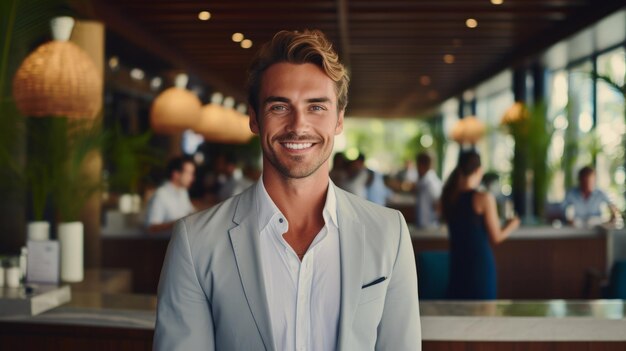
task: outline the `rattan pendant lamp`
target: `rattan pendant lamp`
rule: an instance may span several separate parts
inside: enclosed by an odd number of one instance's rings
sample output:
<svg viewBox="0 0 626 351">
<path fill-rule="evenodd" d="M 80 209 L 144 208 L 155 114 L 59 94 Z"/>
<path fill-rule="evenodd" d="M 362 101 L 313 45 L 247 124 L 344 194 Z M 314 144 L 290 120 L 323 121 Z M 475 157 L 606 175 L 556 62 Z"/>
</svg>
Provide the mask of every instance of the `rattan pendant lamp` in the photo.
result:
<svg viewBox="0 0 626 351">
<path fill-rule="evenodd" d="M 174 87 L 169 88 L 162 92 L 153 102 L 150 115 L 151 119 L 151 127 L 156 133 L 163 134 L 177 134 L 187 129 L 191 129 L 197 125 L 201 117 L 201 102 L 196 95 L 185 88 L 188 82 L 188 76 L 184 74 L 180 74 L 176 78 Z"/>
<path fill-rule="evenodd" d="M 232 98 L 223 99 L 222 93 L 214 93 L 211 99 L 211 103 L 202 107 L 200 122 L 195 126 L 194 131 L 202 135 L 207 141 L 231 144 L 239 144 L 248 142 L 254 136 L 249 127 L 249 118 L 242 113 L 233 109 L 234 101 Z"/>
<path fill-rule="evenodd" d="M 457 121 L 450 134 L 450 138 L 460 144 L 467 144 L 474 145 L 484 136 L 486 129 L 484 123 L 479 120 L 476 116 L 467 116 Z"/>
<path fill-rule="evenodd" d="M 40 46 L 24 60 L 14 76 L 13 83 L 13 96 L 18 109 L 23 115 L 36 117 L 53 116 L 64 116 L 70 118 L 95 118 L 99 111 L 102 104 L 102 77 L 92 59 L 80 48 L 69 40 L 75 21 L 70 17 L 57 17 L 51 21 L 53 40 Z"/>
</svg>

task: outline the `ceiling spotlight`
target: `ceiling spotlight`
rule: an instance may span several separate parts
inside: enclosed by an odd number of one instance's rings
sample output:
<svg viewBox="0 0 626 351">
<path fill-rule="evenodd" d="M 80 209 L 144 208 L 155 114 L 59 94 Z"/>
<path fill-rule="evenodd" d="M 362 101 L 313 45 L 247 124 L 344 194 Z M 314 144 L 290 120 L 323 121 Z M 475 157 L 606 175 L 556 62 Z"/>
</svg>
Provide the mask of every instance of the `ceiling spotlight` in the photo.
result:
<svg viewBox="0 0 626 351">
<path fill-rule="evenodd" d="M 205 21 L 209 20 L 211 17 L 211 13 L 207 11 L 201 11 L 200 13 L 199 11 L 198 17 L 200 20 Z"/>
<path fill-rule="evenodd" d="M 491 0 L 491 3 L 494 5 L 499 5 L 503 4 L 503 0 Z"/>
<path fill-rule="evenodd" d="M 113 70 L 117 69 L 119 66 L 119 59 L 117 56 L 113 56 L 109 59 L 108 63 L 109 67 Z"/>
<path fill-rule="evenodd" d="M 476 19 L 472 18 L 468 18 L 465 23 L 468 28 L 476 28 L 478 25 L 478 23 Z"/>
<path fill-rule="evenodd" d="M 251 40 L 249 39 L 245 39 L 241 41 L 241 47 L 245 49 L 251 48 L 253 44 Z"/>
<path fill-rule="evenodd" d="M 155 77 L 150 81 L 150 85 L 153 90 L 155 90 L 161 87 L 163 80 L 162 82 L 162 78 L 158 77 Z"/>
<path fill-rule="evenodd" d="M 144 71 L 138 68 L 133 68 L 130 72 L 131 79 L 132 78 L 136 80 L 142 80 L 145 76 L 145 75 Z"/>
<path fill-rule="evenodd" d="M 237 32 L 232 35 L 232 41 L 235 42 L 240 42 L 244 39 L 244 35 L 241 33 Z"/>
<path fill-rule="evenodd" d="M 451 54 L 447 54 L 443 56 L 444 63 L 451 64 L 455 62 L 455 56 Z"/>
<path fill-rule="evenodd" d="M 420 78 L 420 81 L 421 85 L 426 86 L 430 85 L 431 83 L 431 79 L 430 77 L 426 75 L 422 75 Z"/>
</svg>

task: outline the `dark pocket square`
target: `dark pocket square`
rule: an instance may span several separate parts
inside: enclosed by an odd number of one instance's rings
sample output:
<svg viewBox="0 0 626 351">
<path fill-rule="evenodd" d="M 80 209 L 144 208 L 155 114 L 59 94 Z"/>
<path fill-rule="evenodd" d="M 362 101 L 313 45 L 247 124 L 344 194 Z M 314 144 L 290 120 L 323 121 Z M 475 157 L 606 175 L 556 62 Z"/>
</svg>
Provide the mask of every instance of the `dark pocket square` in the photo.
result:
<svg viewBox="0 0 626 351">
<path fill-rule="evenodd" d="M 378 284 L 386 280 L 386 277 L 381 277 L 369 283 L 362 286 L 362 289 Z"/>
</svg>

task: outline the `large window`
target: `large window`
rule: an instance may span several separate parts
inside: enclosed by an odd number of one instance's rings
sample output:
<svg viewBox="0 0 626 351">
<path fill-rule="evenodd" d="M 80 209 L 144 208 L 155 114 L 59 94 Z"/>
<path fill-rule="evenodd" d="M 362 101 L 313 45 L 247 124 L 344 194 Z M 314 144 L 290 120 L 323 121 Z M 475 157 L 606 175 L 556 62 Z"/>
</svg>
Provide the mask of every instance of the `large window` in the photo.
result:
<svg viewBox="0 0 626 351">
<path fill-rule="evenodd" d="M 626 131 L 625 120 L 625 104 L 623 95 L 601 78 L 597 81 L 597 120 L 596 135 L 599 141 L 599 148 L 596 160 L 597 178 L 598 186 L 606 191 L 611 199 L 620 209 L 624 209 L 624 197 L 626 173 L 624 167 L 624 136 Z M 624 78 L 626 74 L 625 49 L 621 47 L 598 56 L 597 61 L 597 69 L 598 75 L 605 77 L 612 82 L 620 86 L 624 86 Z"/>
<path fill-rule="evenodd" d="M 548 118 L 552 118 L 552 122 L 555 129 L 552 138 L 547 157 L 547 161 L 552 174 L 551 186 L 549 186 L 548 199 L 549 202 L 560 202 L 564 198 L 565 190 L 565 178 L 563 168 L 563 157 L 565 153 L 566 139 L 566 132 L 569 125 L 567 110 L 568 100 L 568 84 L 567 73 L 564 69 L 552 73 L 549 78 Z"/>
</svg>

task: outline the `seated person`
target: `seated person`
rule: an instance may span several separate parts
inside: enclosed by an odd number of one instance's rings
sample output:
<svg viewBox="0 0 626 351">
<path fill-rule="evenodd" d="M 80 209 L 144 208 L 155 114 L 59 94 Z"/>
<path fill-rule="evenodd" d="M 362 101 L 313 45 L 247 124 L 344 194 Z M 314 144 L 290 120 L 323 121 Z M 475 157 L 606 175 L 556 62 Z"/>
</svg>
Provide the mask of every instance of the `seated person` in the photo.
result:
<svg viewBox="0 0 626 351">
<path fill-rule="evenodd" d="M 586 166 L 581 169 L 578 174 L 579 186 L 569 190 L 566 195 L 561 207 L 563 213 L 569 224 L 577 226 L 586 226 L 592 224 L 598 224 L 602 222 L 602 216 L 601 205 L 605 204 L 609 207 L 611 216 L 610 221 L 613 222 L 616 218 L 619 212 L 618 210 L 603 191 L 595 188 L 595 172 L 593 168 Z"/>
<path fill-rule="evenodd" d="M 195 169 L 195 165 L 190 158 L 182 157 L 178 157 L 169 161 L 167 168 L 168 180 L 156 190 L 149 202 L 147 207 L 146 224 L 147 230 L 152 233 L 164 231 L 171 229 L 175 221 L 196 211 L 189 198 L 188 190 L 194 179 Z"/>
</svg>

